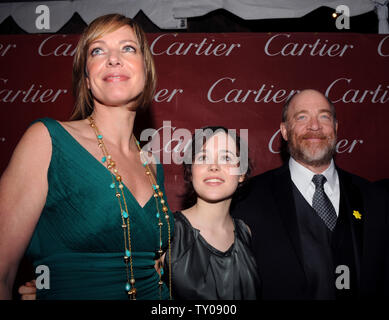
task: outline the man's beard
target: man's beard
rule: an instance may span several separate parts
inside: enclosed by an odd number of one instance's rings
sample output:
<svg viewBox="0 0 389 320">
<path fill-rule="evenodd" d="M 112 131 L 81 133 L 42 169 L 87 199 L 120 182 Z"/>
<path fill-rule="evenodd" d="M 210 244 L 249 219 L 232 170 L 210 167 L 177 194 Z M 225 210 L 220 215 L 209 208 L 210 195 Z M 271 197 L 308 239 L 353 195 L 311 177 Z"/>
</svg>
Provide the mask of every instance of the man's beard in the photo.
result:
<svg viewBox="0 0 389 320">
<path fill-rule="evenodd" d="M 298 160 L 305 164 L 315 167 L 319 167 L 323 165 L 329 164 L 335 152 L 336 142 L 336 132 L 332 135 L 327 137 L 320 133 L 309 133 L 299 137 L 294 136 L 290 129 L 288 131 L 288 150 L 290 155 L 296 160 Z M 314 146 L 306 140 L 304 140 L 308 138 L 317 138 L 322 139 L 321 143 Z"/>
</svg>

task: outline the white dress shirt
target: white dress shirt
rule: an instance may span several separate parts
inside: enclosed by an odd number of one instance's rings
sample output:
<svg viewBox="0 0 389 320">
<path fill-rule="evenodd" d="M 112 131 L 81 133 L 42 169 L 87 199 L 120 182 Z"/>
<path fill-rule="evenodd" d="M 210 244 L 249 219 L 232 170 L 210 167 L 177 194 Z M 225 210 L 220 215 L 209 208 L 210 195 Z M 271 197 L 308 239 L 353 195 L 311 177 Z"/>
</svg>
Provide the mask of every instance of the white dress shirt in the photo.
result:
<svg viewBox="0 0 389 320">
<path fill-rule="evenodd" d="M 290 156 L 289 163 L 289 167 L 292 181 L 308 203 L 312 206 L 313 197 L 315 190 L 315 186 L 312 180 L 313 176 L 316 174 L 296 161 Z M 335 209 L 337 216 L 339 216 L 340 189 L 339 184 L 339 179 L 338 174 L 335 168 L 334 162 L 332 159 L 329 166 L 325 171 L 321 173 L 326 177 L 327 181 L 324 185 L 324 191 L 330 200 Z"/>
</svg>

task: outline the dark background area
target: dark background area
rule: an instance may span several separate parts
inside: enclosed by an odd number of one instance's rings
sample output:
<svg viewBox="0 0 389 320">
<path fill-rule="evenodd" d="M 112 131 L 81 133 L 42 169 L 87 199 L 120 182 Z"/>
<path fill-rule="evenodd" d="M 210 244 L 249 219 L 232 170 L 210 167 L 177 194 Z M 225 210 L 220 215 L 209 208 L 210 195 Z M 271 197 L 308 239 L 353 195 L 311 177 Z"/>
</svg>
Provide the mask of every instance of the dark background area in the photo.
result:
<svg viewBox="0 0 389 320">
<path fill-rule="evenodd" d="M 141 10 L 133 19 L 140 24 L 147 33 L 173 32 L 188 33 L 216 33 L 239 32 L 340 32 L 363 33 L 378 33 L 378 19 L 375 12 L 371 11 L 361 15 L 350 17 L 350 29 L 346 29 L 338 30 L 335 25 L 335 19 L 331 16 L 336 10 L 326 7 L 321 7 L 300 18 L 269 19 L 255 20 L 245 20 L 223 9 L 216 10 L 203 16 L 187 19 L 187 29 L 159 29 Z M 78 34 L 82 32 L 86 24 L 77 12 L 72 17 L 57 33 L 62 34 Z M 7 17 L 0 25 L 0 34 L 28 34 L 16 24 L 12 17 Z"/>
</svg>

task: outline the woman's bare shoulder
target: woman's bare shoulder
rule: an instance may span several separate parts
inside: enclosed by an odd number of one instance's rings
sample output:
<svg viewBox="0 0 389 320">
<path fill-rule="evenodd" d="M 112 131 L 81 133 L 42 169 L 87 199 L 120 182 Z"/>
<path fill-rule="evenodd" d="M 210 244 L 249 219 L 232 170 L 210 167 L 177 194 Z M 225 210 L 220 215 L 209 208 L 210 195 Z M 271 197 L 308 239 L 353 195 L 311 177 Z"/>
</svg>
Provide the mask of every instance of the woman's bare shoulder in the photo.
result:
<svg viewBox="0 0 389 320">
<path fill-rule="evenodd" d="M 59 121 L 60 125 L 77 140 L 81 143 L 85 144 L 94 138 L 93 132 L 86 119 L 82 119 L 84 120 L 61 121 Z"/>
<path fill-rule="evenodd" d="M 61 125 L 66 129 L 69 131 L 76 132 L 81 132 L 88 128 L 89 126 L 85 120 L 84 118 L 83 120 L 79 120 L 63 121 L 58 121 L 60 125 Z"/>
<path fill-rule="evenodd" d="M 29 126 L 23 135 L 16 148 L 20 150 L 36 148 L 40 150 L 49 148 L 51 150 L 51 140 L 49 132 L 46 126 L 41 122 L 36 122 Z"/>
</svg>

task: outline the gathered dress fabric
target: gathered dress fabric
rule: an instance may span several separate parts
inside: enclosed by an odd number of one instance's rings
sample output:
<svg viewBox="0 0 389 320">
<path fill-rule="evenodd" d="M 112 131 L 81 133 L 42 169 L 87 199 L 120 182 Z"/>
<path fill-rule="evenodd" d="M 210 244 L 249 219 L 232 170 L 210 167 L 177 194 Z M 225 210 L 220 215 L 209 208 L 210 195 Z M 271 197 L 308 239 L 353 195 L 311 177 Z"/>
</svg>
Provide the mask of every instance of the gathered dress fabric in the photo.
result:
<svg viewBox="0 0 389 320">
<path fill-rule="evenodd" d="M 180 211 L 174 213 L 175 221 L 175 232 L 172 247 L 171 259 L 172 283 L 173 298 L 179 300 L 251 300 L 255 299 L 259 296 L 260 286 L 260 280 L 257 271 L 256 263 L 251 251 L 251 236 L 247 227 L 241 219 L 234 219 L 235 230 L 234 231 L 235 237 L 234 242 L 228 250 L 223 252 L 210 245 L 202 236 L 199 230 L 193 227 L 188 220 Z M 165 276 L 169 270 L 169 256 L 166 254 L 165 263 Z"/>
<path fill-rule="evenodd" d="M 72 300 L 76 299 L 111 300 L 128 299 L 125 288 L 127 281 L 126 266 L 123 258 L 125 254 L 122 219 L 115 189 L 110 187 L 112 183 L 112 176 L 108 169 L 85 149 L 59 122 L 49 118 L 39 119 L 47 128 L 52 139 L 52 155 L 47 177 L 48 181 L 48 192 L 46 202 L 26 253 L 33 263 L 34 268 L 39 265 L 47 265 L 49 272 L 49 289 L 37 289 L 37 299 L 61 299 Z M 152 196 L 142 208 L 125 185 L 123 189 L 127 203 L 130 222 L 133 268 L 136 281 L 137 299 L 166 299 L 170 296 L 167 287 L 164 283 L 161 292 L 158 285 L 159 276 L 154 267 L 160 244 L 160 238 L 157 214 L 156 199 Z M 163 225 L 162 230 L 162 248 L 166 251 L 168 243 L 168 226 L 161 211 Z M 164 180 L 162 164 L 157 164 L 157 182 L 164 193 Z M 169 208 L 171 235 L 174 231 L 174 220 Z"/>
</svg>

